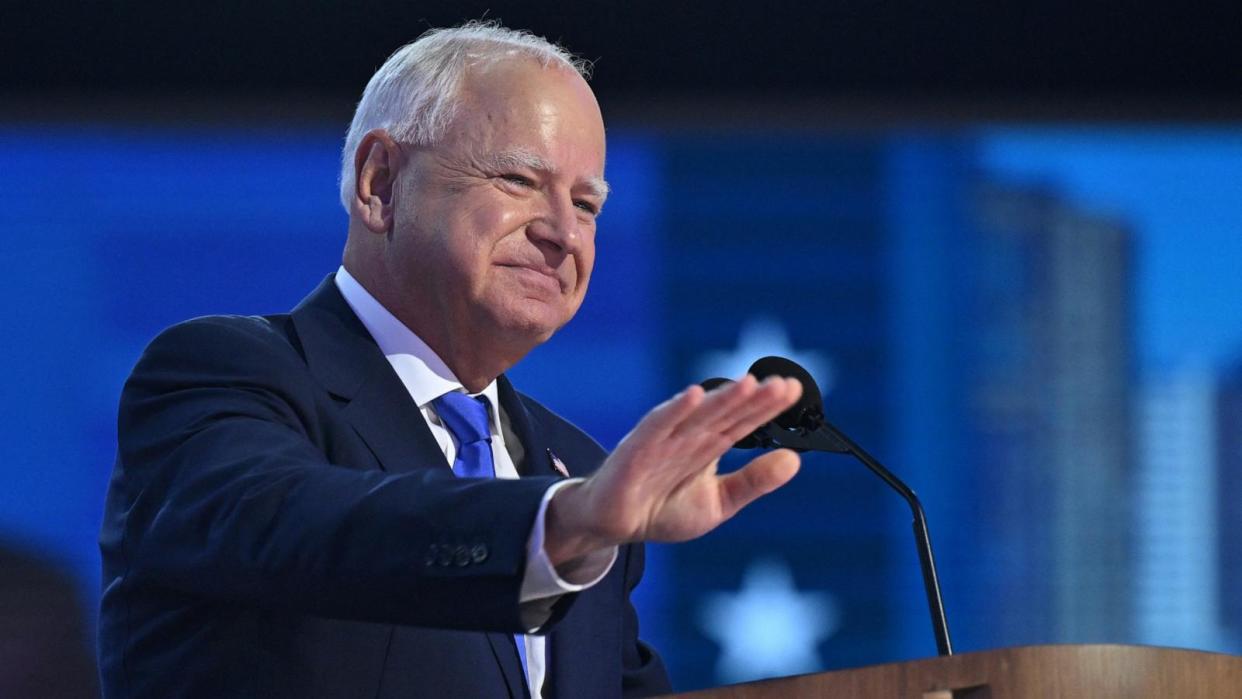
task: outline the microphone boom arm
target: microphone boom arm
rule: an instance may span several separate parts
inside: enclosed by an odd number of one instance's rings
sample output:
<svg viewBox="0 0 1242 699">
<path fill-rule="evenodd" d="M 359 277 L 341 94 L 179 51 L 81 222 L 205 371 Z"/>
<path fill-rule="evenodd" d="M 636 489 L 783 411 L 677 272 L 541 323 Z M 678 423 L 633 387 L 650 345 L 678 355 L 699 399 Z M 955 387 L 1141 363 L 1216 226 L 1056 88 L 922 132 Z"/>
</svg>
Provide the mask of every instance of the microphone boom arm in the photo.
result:
<svg viewBox="0 0 1242 699">
<path fill-rule="evenodd" d="M 771 422 L 755 432 L 754 436 L 762 446 L 791 448 L 800 451 L 814 451 L 849 454 L 853 456 L 894 490 L 906 501 L 912 512 L 914 533 L 930 615 L 939 656 L 952 656 L 952 646 L 932 550 L 930 536 L 921 502 L 912 490 L 878 461 L 839 430 L 821 417 L 815 416 L 820 429 L 810 430 L 803 428 L 789 431 Z"/>
</svg>

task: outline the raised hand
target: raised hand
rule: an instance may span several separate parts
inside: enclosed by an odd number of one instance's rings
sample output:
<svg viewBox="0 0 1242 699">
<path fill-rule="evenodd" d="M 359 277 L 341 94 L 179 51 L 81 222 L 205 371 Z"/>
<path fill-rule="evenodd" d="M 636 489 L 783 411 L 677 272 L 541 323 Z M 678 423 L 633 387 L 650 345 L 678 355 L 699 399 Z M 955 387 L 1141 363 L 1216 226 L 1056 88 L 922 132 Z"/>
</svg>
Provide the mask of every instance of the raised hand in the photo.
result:
<svg viewBox="0 0 1242 699">
<path fill-rule="evenodd" d="M 545 548 L 554 566 L 602 548 L 632 541 L 681 541 L 701 536 L 725 521 L 753 500 L 782 486 L 796 474 L 800 463 L 796 453 L 784 449 L 762 454 L 737 471 L 723 476 L 717 474 L 718 459 L 735 443 L 794 404 L 803 391 L 799 381 L 772 376 L 760 383 L 748 374 L 740 380 L 707 392 L 695 384 L 655 408 L 624 438 L 600 469 L 585 482 L 564 488 L 551 499 L 546 518 Z"/>
</svg>

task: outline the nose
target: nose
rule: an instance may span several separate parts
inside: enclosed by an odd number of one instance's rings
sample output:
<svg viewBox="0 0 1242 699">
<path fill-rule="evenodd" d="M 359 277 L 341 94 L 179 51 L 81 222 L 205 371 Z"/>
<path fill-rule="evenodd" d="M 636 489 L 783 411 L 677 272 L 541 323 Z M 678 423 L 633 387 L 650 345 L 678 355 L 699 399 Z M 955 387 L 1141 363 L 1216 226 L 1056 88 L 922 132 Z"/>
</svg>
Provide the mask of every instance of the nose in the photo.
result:
<svg viewBox="0 0 1242 699">
<path fill-rule="evenodd" d="M 575 255 L 581 250 L 584 237 L 587 232 L 571 197 L 567 193 L 562 196 L 548 196 L 546 210 L 527 227 L 528 235 L 536 245 L 548 252 L 552 252 L 562 255 Z"/>
</svg>

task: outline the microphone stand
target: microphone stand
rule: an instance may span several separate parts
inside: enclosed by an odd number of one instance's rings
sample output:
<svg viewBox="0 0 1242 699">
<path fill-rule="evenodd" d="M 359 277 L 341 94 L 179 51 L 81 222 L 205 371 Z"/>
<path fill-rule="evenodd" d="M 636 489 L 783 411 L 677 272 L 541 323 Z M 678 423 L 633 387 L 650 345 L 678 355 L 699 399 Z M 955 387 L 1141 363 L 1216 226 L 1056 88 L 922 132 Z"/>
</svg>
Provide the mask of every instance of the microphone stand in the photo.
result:
<svg viewBox="0 0 1242 699">
<path fill-rule="evenodd" d="M 815 429 L 787 430 L 771 422 L 754 433 L 761 446 L 790 448 L 800 451 L 817 451 L 852 455 L 900 495 L 907 503 L 913 515 L 913 530 L 922 572 L 922 576 L 939 656 L 952 656 L 952 647 L 926 520 L 921 503 L 915 493 L 903 482 L 863 449 L 818 414 L 812 418 Z"/>
</svg>

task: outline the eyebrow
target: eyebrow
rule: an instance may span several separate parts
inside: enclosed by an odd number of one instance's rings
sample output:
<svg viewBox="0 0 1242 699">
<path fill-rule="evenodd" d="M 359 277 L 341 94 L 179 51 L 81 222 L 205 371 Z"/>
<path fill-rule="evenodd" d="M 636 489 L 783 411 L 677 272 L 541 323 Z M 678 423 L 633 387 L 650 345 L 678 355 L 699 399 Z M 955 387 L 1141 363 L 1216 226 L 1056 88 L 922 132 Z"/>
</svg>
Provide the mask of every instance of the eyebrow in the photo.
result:
<svg viewBox="0 0 1242 699">
<path fill-rule="evenodd" d="M 486 167 L 498 171 L 522 168 L 550 173 L 554 173 L 558 170 L 546 159 L 530 151 L 523 149 L 511 149 L 488 154 L 478 159 Z M 606 200 L 612 188 L 603 177 L 593 176 L 584 179 L 584 183 L 594 196 L 602 200 Z"/>
</svg>

